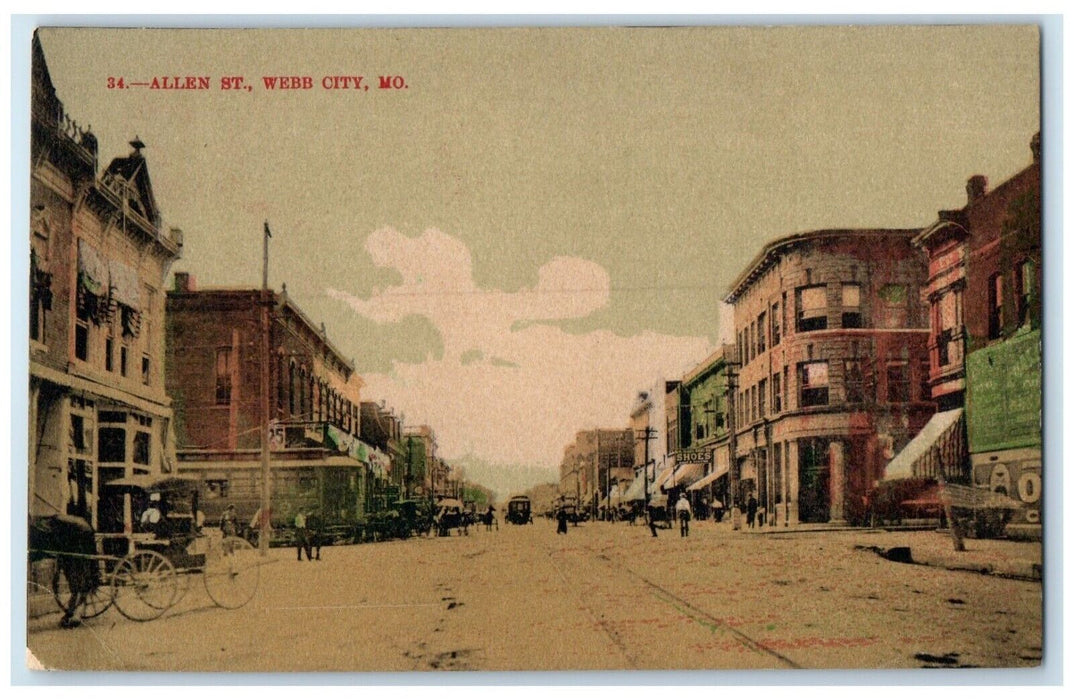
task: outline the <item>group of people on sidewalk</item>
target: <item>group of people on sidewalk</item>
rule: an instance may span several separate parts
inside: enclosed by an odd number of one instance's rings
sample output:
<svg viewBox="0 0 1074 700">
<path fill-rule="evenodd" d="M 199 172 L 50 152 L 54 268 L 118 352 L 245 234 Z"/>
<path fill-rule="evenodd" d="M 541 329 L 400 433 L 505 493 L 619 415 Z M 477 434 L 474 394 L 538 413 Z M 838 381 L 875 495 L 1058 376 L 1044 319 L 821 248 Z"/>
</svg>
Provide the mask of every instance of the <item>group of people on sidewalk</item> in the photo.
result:
<svg viewBox="0 0 1074 700">
<path fill-rule="evenodd" d="M 680 538 L 689 536 L 690 522 L 693 517 L 691 504 L 684 493 L 679 498 L 674 507 L 675 514 L 679 524 Z M 763 515 L 758 515 L 759 505 L 755 495 L 751 493 L 746 504 L 746 523 L 748 528 L 754 528 L 755 524 L 763 525 Z M 567 534 L 567 513 L 561 509 L 556 513 L 557 527 L 557 534 Z M 649 505 L 648 524 L 652 537 L 657 537 L 657 518 L 654 513 L 654 508 Z M 633 524 L 633 517 L 630 522 Z"/>
</svg>

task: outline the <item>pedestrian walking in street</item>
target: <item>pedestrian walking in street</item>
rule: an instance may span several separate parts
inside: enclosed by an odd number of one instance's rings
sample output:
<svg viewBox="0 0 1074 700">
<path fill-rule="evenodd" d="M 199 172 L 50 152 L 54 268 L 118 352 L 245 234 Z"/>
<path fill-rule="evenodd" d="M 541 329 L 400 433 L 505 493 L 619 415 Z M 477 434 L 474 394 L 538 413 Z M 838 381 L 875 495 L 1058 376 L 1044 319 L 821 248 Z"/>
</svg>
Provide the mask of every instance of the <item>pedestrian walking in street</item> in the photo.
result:
<svg viewBox="0 0 1074 700">
<path fill-rule="evenodd" d="M 493 505 L 490 504 L 486 512 L 483 517 L 485 526 L 486 526 L 486 531 L 492 531 L 492 527 L 494 518 L 494 513 L 495 509 Z"/>
<path fill-rule="evenodd" d="M 311 549 L 308 535 L 306 514 L 300 510 L 296 515 L 294 520 L 296 548 L 297 552 L 297 560 L 302 562 L 302 554 L 305 550 L 307 560 L 312 560 Z"/>
<path fill-rule="evenodd" d="M 220 526 L 223 536 L 228 537 L 233 537 L 238 535 L 238 525 L 235 504 L 229 504 L 221 518 L 221 522 Z"/>
<path fill-rule="evenodd" d="M 567 534 L 567 515 L 565 509 L 560 508 L 557 512 L 556 516 L 557 524 L 557 534 Z"/>
<path fill-rule="evenodd" d="M 751 492 L 747 504 L 747 526 L 752 529 L 754 527 L 758 506 L 758 502 L 754 495 Z"/>
<path fill-rule="evenodd" d="M 649 505 L 648 509 L 647 514 L 648 525 L 650 529 L 652 537 L 657 537 L 657 530 L 653 507 Z"/>
<path fill-rule="evenodd" d="M 321 560 L 321 549 L 323 537 L 322 533 L 323 527 L 323 521 L 319 513 L 315 512 L 310 514 L 307 520 L 308 541 L 310 546 L 314 551 L 316 560 Z"/>
<path fill-rule="evenodd" d="M 680 536 L 685 537 L 689 535 L 689 523 L 692 517 L 692 511 L 688 500 L 684 494 L 680 496 L 675 506 L 675 510 L 677 514 L 680 526 Z"/>
</svg>

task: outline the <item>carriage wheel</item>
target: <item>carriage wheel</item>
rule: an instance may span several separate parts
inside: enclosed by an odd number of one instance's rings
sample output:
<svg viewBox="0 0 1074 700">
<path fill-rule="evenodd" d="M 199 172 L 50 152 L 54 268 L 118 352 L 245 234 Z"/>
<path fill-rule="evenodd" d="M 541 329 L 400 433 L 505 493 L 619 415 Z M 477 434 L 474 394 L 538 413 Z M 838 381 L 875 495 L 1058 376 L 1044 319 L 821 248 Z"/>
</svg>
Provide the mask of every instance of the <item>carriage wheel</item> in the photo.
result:
<svg viewBox="0 0 1074 700">
<path fill-rule="evenodd" d="M 113 603 L 111 587 L 107 582 L 102 582 L 86 594 L 85 600 L 78 613 L 83 620 L 99 616 L 107 610 Z M 51 583 L 51 588 L 54 599 L 61 611 L 66 611 L 67 603 L 72 595 L 68 580 L 62 568 L 57 561 Z"/>
<path fill-rule="evenodd" d="M 260 553 L 247 540 L 236 537 L 225 537 L 221 543 L 210 550 L 203 573 L 205 587 L 209 596 L 218 606 L 228 609 L 240 608 L 248 603 L 256 593 L 259 584 L 260 564 Z"/>
<path fill-rule="evenodd" d="M 145 621 L 156 619 L 175 603 L 179 590 L 177 575 L 174 566 L 168 558 L 153 550 L 142 550 L 129 555 L 120 561 L 113 574 L 112 587 L 112 596 L 119 612 L 130 620 Z"/>
</svg>

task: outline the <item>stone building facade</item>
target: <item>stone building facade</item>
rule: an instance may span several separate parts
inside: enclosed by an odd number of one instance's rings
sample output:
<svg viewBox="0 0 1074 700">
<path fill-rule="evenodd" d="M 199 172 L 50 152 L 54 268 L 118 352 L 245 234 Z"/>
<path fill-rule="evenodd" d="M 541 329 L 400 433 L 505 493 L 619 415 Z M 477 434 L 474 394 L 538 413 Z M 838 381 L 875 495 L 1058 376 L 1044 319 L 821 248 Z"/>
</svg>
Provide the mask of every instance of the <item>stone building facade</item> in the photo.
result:
<svg viewBox="0 0 1074 700">
<path fill-rule="evenodd" d="M 823 230 L 784 237 L 767 245 L 731 286 L 725 300 L 734 307 L 735 353 L 740 362 L 734 398 L 738 492 L 732 496 L 740 505 L 754 493 L 769 524 L 855 521 L 863 516 L 865 494 L 882 475 L 884 464 L 926 424 L 935 408 L 928 390 L 927 342 L 929 333 L 927 311 L 918 293 L 927 276 L 924 261 L 911 244 L 915 230 Z"/>
<path fill-rule="evenodd" d="M 85 517 L 96 530 L 121 529 L 130 507 L 119 493 L 110 493 L 106 483 L 120 478 L 172 472 L 175 448 L 171 438 L 172 408 L 164 382 L 164 279 L 183 248 L 181 231 L 165 228 L 156 202 L 141 141 L 133 139 L 129 156 L 115 159 L 99 172 L 97 138 L 68 117 L 53 85 L 40 42 L 35 35 L 32 52 L 29 325 L 29 512 L 32 516 L 68 513 Z"/>
</svg>

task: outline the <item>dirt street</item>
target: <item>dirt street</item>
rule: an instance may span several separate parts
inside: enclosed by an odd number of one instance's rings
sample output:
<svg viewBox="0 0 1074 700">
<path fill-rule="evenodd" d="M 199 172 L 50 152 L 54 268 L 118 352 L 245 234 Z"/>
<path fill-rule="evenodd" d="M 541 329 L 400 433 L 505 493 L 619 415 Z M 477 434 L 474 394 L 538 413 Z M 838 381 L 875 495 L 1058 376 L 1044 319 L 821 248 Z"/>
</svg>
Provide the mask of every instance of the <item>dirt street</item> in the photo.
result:
<svg viewBox="0 0 1074 700">
<path fill-rule="evenodd" d="M 248 606 L 234 611 L 215 608 L 196 577 L 184 599 L 161 619 L 144 623 L 130 622 L 113 609 L 73 630 L 58 629 L 59 613 L 33 617 L 28 624 L 28 645 L 42 665 L 49 668 L 160 671 L 339 671 L 838 668 L 1002 667 L 1038 665 L 1042 654 L 1042 591 L 1040 582 L 889 561 L 869 549 L 903 545 L 945 553 L 951 546 L 942 534 L 845 531 L 763 535 L 731 532 L 727 524 L 694 523 L 688 539 L 665 529 L 654 539 L 642 525 L 587 523 L 556 536 L 554 522 L 538 519 L 534 525 L 471 529 L 470 535 L 324 548 L 321 561 L 297 562 L 293 550 L 272 550 L 272 562 L 262 567 L 259 593 Z M 995 556 L 1012 557 L 1028 550 L 1021 544 Z"/>
</svg>

